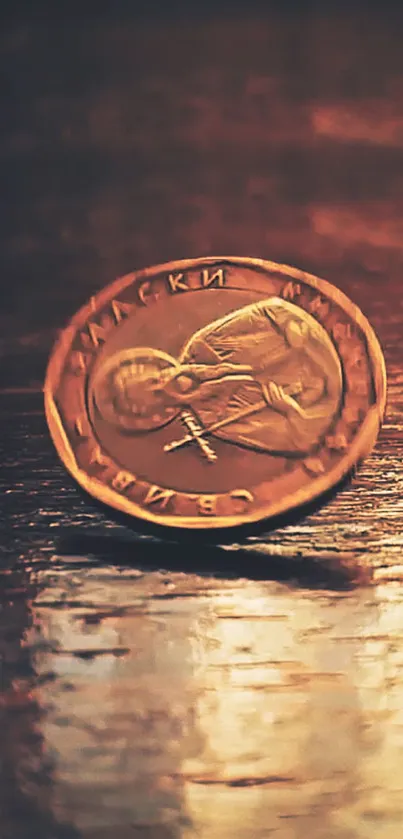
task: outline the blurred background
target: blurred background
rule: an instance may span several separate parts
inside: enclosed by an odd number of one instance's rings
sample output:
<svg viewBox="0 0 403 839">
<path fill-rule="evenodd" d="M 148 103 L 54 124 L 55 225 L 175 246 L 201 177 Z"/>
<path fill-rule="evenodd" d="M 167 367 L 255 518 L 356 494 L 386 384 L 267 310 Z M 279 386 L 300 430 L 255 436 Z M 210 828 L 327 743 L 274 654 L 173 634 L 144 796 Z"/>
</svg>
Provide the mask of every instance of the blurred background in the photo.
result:
<svg viewBox="0 0 403 839">
<path fill-rule="evenodd" d="M 0 146 L 2 221 L 1 229 L 2 279 L 6 294 L 1 313 L 0 346 L 11 385 L 28 374 L 41 381 L 44 359 L 23 373 L 18 351 L 45 343 L 47 351 L 54 333 L 89 295 L 120 274 L 160 261 L 209 254 L 234 254 L 267 257 L 319 274 L 354 293 L 363 276 L 372 284 L 376 275 L 387 282 L 400 275 L 402 228 L 402 147 L 403 91 L 401 45 L 403 15 L 398 4 L 334 3 L 260 3 L 146 4 L 101 2 L 93 14 L 78 4 L 15 4 L 2 26 L 3 125 Z"/>
<path fill-rule="evenodd" d="M 403 597 L 401 593 L 402 437 L 403 88 L 402 15 L 400 3 L 192 3 L 32 4 L 22 1 L 1 10 L 2 128 L 0 140 L 1 202 L 0 416 L 2 501 L 0 587 L 1 839 L 267 839 L 400 839 L 402 819 Z M 243 545 L 192 552 L 132 537 L 84 503 L 58 462 L 44 423 L 41 391 L 48 354 L 58 331 L 89 296 L 119 275 L 158 262 L 202 255 L 248 255 L 287 263 L 330 280 L 349 295 L 371 320 L 385 351 L 389 381 L 388 415 L 378 446 L 350 489 L 304 522 Z"/>
</svg>

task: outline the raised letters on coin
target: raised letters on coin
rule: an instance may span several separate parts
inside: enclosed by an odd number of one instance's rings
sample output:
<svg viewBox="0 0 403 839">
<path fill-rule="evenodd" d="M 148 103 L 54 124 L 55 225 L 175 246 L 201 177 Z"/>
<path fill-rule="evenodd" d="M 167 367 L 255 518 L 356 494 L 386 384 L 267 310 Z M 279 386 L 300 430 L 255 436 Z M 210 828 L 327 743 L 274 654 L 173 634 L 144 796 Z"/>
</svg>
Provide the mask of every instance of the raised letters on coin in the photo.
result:
<svg viewBox="0 0 403 839">
<path fill-rule="evenodd" d="M 255 259 L 211 258 L 174 263 L 126 276 L 95 297 L 75 317 L 61 337 L 50 360 L 45 387 L 46 412 L 51 432 L 62 461 L 85 489 L 104 502 L 133 516 L 177 528 L 225 528 L 272 517 L 316 498 L 340 480 L 374 445 L 384 410 L 386 385 L 382 354 L 375 335 L 362 313 L 336 287 L 298 270 Z"/>
</svg>

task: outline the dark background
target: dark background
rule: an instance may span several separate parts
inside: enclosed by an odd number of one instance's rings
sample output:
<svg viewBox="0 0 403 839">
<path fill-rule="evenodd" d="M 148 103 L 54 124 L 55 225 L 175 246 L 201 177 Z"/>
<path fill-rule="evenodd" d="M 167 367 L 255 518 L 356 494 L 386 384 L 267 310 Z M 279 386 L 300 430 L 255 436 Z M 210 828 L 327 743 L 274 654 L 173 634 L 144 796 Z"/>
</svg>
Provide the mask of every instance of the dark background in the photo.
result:
<svg viewBox="0 0 403 839">
<path fill-rule="evenodd" d="M 2 178 L 1 277 L 6 299 L 1 312 L 0 350 L 6 358 L 3 375 L 9 385 L 43 378 L 44 354 L 37 363 L 16 357 L 20 348 L 51 342 L 51 331 L 61 326 L 89 294 L 126 271 L 169 259 L 215 253 L 237 253 L 271 257 L 326 276 L 340 286 L 382 272 L 383 282 L 400 266 L 401 158 L 401 14 L 398 5 L 370 6 L 284 3 L 268 5 L 232 3 L 163 7 L 124 3 L 115 8 L 101 2 L 95 15 L 86 5 L 16 4 L 2 28 L 3 131 L 0 149 Z"/>
<path fill-rule="evenodd" d="M 221 3 L 148 5 L 126 4 L 14 4 L 1 11 L 2 129 L 0 142 L 2 301 L 0 312 L 2 520 L 0 582 L 2 837 L 125 839 L 311 837 L 322 839 L 398 839 L 401 834 L 401 708 L 403 688 L 401 564 L 402 462 L 403 61 L 401 4 Z M 319 512 L 294 525 L 224 550 L 218 546 L 192 551 L 138 538 L 112 523 L 81 498 L 57 460 L 44 421 L 41 390 L 48 354 L 59 329 L 88 297 L 120 274 L 162 261 L 211 254 L 260 256 L 293 265 L 332 281 L 361 307 L 378 333 L 386 358 L 389 386 L 387 419 L 375 450 L 351 485 Z"/>
</svg>

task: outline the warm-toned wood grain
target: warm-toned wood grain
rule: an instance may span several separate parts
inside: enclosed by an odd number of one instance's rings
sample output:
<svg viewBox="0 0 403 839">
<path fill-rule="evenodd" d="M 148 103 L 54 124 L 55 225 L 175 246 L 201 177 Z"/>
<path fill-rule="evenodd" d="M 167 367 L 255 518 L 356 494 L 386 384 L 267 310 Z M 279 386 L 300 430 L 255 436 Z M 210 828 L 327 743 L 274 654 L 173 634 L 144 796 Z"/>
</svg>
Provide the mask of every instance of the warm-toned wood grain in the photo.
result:
<svg viewBox="0 0 403 839">
<path fill-rule="evenodd" d="M 212 16 L 173 25 L 115 19 L 13 22 L 3 28 L 0 47 L 9 87 L 5 100 L 7 117 L 0 145 L 6 211 L 0 233 L 8 297 L 0 315 L 3 370 L 0 414 L 3 505 L 0 618 L 2 731 L 2 837 L 40 837 L 257 839 L 313 836 L 318 839 L 399 839 L 402 821 L 403 577 L 402 549 L 403 259 L 403 97 L 400 29 L 388 13 L 316 12 L 227 19 Z M 377 332 L 385 352 L 389 384 L 387 419 L 376 448 L 350 487 L 313 517 L 240 546 L 186 549 L 138 538 L 108 521 L 83 502 L 58 463 L 45 427 L 40 390 L 47 354 L 58 330 L 90 294 L 119 274 L 159 261 L 208 253 L 238 253 L 287 262 L 331 280 L 360 305 Z"/>
</svg>

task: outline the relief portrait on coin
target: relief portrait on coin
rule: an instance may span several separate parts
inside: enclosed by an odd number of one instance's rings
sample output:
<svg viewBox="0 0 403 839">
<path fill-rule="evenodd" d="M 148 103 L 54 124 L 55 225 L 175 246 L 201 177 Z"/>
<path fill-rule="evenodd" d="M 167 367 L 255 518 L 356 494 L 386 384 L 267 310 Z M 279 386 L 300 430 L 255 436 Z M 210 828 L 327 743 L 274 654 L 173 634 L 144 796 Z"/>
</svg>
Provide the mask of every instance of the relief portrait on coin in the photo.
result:
<svg viewBox="0 0 403 839">
<path fill-rule="evenodd" d="M 187 340 L 177 358 L 156 347 L 133 347 L 116 352 L 99 367 L 92 383 L 89 398 L 102 419 L 126 436 L 129 445 L 130 435 L 146 436 L 178 419 L 182 422 L 183 435 L 164 444 L 166 457 L 175 458 L 175 452 L 184 447 L 192 448 L 195 456 L 211 466 L 218 460 L 213 443 L 218 439 L 242 448 L 292 459 L 305 457 L 318 447 L 341 408 L 343 385 L 341 364 L 335 348 L 325 329 L 306 311 L 291 302 L 274 296 L 237 309 L 195 331 Z"/>
</svg>

